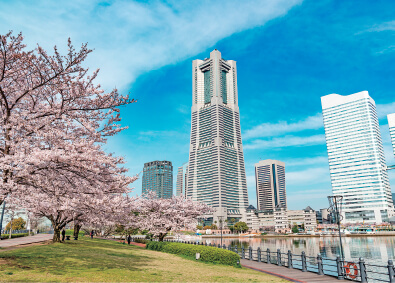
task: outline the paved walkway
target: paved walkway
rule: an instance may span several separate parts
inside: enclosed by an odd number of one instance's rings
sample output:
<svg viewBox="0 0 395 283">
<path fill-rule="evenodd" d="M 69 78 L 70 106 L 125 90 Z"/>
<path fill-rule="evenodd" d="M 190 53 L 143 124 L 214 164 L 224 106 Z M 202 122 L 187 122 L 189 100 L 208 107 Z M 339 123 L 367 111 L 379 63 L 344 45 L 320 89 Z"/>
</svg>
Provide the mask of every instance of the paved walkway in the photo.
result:
<svg viewBox="0 0 395 283">
<path fill-rule="evenodd" d="M 50 234 L 38 234 L 36 235 L 10 239 L 2 240 L 0 242 L 0 248 L 7 248 L 16 246 L 29 244 L 47 241 L 52 239 L 54 235 Z"/>
<path fill-rule="evenodd" d="M 248 268 L 268 274 L 270 274 L 287 280 L 293 282 L 306 282 L 310 283 L 321 282 L 340 282 L 337 278 L 331 276 L 323 275 L 318 275 L 314 273 L 310 272 L 303 272 L 299 270 L 295 269 L 288 269 L 287 267 L 283 267 L 272 264 L 268 264 L 261 262 L 252 261 L 244 259 L 241 259 L 241 266 Z"/>
</svg>

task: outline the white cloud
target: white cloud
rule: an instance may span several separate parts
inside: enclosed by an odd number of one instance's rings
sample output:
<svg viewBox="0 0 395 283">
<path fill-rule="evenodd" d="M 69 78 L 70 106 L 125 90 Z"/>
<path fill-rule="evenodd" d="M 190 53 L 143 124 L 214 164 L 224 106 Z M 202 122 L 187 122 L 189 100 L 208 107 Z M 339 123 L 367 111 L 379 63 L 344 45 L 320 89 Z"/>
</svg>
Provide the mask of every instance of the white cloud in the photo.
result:
<svg viewBox="0 0 395 283">
<path fill-rule="evenodd" d="M 286 181 L 287 185 L 303 185 L 303 184 L 307 186 L 313 184 L 324 183 L 330 182 L 329 166 L 327 167 L 322 167 L 310 168 L 303 170 L 300 171 L 286 172 Z"/>
<path fill-rule="evenodd" d="M 303 158 L 285 159 L 284 161 L 287 167 L 288 166 L 300 166 L 315 165 L 325 163 L 323 164 L 328 164 L 328 157 L 326 156 L 316 156 L 318 157 L 307 158 Z"/>
<path fill-rule="evenodd" d="M 379 119 L 386 118 L 388 114 L 395 113 L 395 100 L 394 102 L 385 104 L 377 104 L 376 107 Z"/>
<path fill-rule="evenodd" d="M 293 136 L 286 136 L 282 137 L 274 138 L 270 140 L 262 140 L 258 139 L 244 145 L 244 149 L 253 149 L 272 148 L 276 148 L 292 146 L 308 146 L 320 144 L 325 144 L 325 135 L 314 135 L 312 136 L 301 137 Z"/>
<path fill-rule="evenodd" d="M 364 32 L 373 32 L 390 31 L 395 31 L 395 20 L 393 21 L 386 22 L 379 24 L 377 24 L 368 29 L 363 31 Z"/>
<path fill-rule="evenodd" d="M 304 119 L 294 123 L 289 123 L 285 121 L 280 121 L 276 123 L 264 123 L 254 127 L 251 129 L 246 131 L 243 135 L 243 139 L 245 140 L 253 138 L 265 137 L 276 136 L 288 133 L 304 131 L 305 130 L 312 130 L 319 129 L 323 127 L 323 121 L 321 112 L 316 114 L 316 115 L 308 117 Z"/>
<path fill-rule="evenodd" d="M 0 13 L 1 22 L 0 33 L 5 33 L 12 29 L 16 32 L 22 31 L 30 48 L 37 43 L 48 49 L 57 44 L 60 48 L 64 47 L 68 37 L 71 37 L 76 46 L 84 42 L 89 42 L 89 47 L 96 49 L 88 58 L 87 64 L 92 67 L 100 67 L 102 71 L 98 79 L 106 89 L 116 86 L 123 90 L 142 73 L 184 60 L 214 45 L 220 40 L 235 33 L 258 26 L 264 25 L 267 21 L 285 14 L 295 5 L 300 4 L 303 0 L 269 0 L 261 1 L 257 0 L 243 1 L 168 1 L 164 2 L 156 1 L 150 3 L 134 1 L 113 1 L 99 3 L 92 0 L 58 2 L 46 0 L 29 2 L 23 1 L 2 2 Z"/>
</svg>

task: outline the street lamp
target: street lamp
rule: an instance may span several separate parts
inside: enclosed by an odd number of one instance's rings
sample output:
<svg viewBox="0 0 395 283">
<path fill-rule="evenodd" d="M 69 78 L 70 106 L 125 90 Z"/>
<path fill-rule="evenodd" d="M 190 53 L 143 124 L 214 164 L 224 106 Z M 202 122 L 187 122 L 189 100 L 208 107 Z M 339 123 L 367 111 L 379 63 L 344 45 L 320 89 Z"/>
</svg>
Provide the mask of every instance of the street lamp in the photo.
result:
<svg viewBox="0 0 395 283">
<path fill-rule="evenodd" d="M 220 229 L 221 233 L 221 248 L 222 246 L 222 235 L 223 221 L 223 217 L 225 216 L 218 216 Z"/>
<path fill-rule="evenodd" d="M 328 200 L 330 205 L 330 208 L 327 210 L 335 213 L 335 218 L 338 225 L 339 235 L 340 247 L 341 257 L 344 261 L 344 255 L 342 242 L 341 235 L 341 226 L 340 224 L 342 219 L 341 212 L 341 208 L 343 197 L 344 196 L 328 196 Z"/>
</svg>

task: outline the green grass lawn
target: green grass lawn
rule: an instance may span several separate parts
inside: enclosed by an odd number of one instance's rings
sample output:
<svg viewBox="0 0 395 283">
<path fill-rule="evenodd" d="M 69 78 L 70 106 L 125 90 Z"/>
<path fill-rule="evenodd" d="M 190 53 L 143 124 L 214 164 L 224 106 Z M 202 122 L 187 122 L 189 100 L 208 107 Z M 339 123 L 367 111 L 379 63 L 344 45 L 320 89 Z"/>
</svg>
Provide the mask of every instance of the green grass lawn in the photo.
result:
<svg viewBox="0 0 395 283">
<path fill-rule="evenodd" d="M 27 247 L 8 251 L 0 251 L 0 281 L 75 281 L 130 281 L 193 282 L 211 282 L 216 281 L 235 282 L 286 282 L 285 280 L 248 269 L 202 263 L 180 257 L 175 255 L 152 251 L 133 246 L 129 246 L 116 242 L 85 237 L 77 241 L 69 241 L 63 244 L 53 244 Z"/>
</svg>

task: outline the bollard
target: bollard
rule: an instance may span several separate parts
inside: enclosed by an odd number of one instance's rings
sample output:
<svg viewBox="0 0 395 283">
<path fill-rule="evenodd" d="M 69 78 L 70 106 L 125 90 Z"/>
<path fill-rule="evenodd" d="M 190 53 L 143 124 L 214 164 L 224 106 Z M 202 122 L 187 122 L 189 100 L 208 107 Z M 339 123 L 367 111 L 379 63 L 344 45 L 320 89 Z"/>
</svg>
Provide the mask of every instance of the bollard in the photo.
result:
<svg viewBox="0 0 395 283">
<path fill-rule="evenodd" d="M 271 257 L 270 250 L 268 247 L 267 252 L 267 263 L 270 264 L 271 264 Z"/>
<path fill-rule="evenodd" d="M 252 248 L 250 245 L 249 250 L 249 260 L 253 260 L 252 255 Z"/>
<path fill-rule="evenodd" d="M 261 262 L 261 251 L 260 247 L 258 247 L 257 252 L 258 262 Z"/>
<path fill-rule="evenodd" d="M 241 258 L 244 259 L 245 259 L 245 249 L 243 245 L 242 249 L 242 253 Z"/>
<path fill-rule="evenodd" d="M 281 253 L 280 249 L 277 249 L 277 265 L 280 266 L 282 265 L 281 258 Z"/>
<path fill-rule="evenodd" d="M 303 250 L 301 254 L 302 268 L 302 272 L 306 272 L 307 271 L 306 256 L 304 251 Z"/>
<path fill-rule="evenodd" d="M 226 245 L 224 244 L 223 244 L 223 249 L 227 250 L 226 249 Z"/>
<path fill-rule="evenodd" d="M 292 254 L 291 250 L 288 250 L 287 256 L 288 258 L 288 268 L 293 268 L 292 258 Z"/>
<path fill-rule="evenodd" d="M 343 266 L 342 261 L 338 255 L 336 259 L 337 268 L 338 278 L 339 280 L 343 280 L 344 278 L 342 264 Z"/>
<path fill-rule="evenodd" d="M 394 275 L 394 267 L 393 262 L 392 260 L 388 260 L 388 268 L 389 278 L 389 282 L 395 282 L 394 277 L 395 273 Z"/>
<path fill-rule="evenodd" d="M 359 282 L 366 283 L 367 281 L 367 275 L 366 270 L 365 263 L 363 258 L 359 258 L 359 265 L 361 281 Z M 391 280 L 390 282 L 392 282 Z"/>
<path fill-rule="evenodd" d="M 318 271 L 318 275 L 324 275 L 323 266 L 322 257 L 319 253 L 317 256 Z"/>
</svg>

